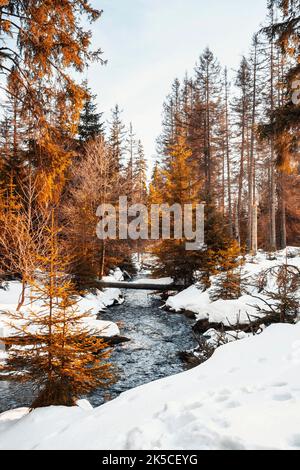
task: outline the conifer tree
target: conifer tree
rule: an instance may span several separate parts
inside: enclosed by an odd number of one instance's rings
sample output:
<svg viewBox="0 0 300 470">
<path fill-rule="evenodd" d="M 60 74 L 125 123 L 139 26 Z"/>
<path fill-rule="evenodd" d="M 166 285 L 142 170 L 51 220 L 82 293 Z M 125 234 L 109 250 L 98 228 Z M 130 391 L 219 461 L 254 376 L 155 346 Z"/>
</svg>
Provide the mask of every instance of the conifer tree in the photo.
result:
<svg viewBox="0 0 300 470">
<path fill-rule="evenodd" d="M 189 161 L 193 152 L 188 148 L 184 136 L 179 136 L 176 143 L 170 150 L 170 156 L 167 160 L 162 174 L 164 185 L 155 192 L 155 188 L 151 190 L 150 197 L 152 203 L 159 203 L 161 200 L 170 206 L 174 204 L 179 204 L 183 212 L 184 204 L 190 204 L 195 205 L 199 200 L 199 185 L 195 179 L 195 165 Z M 171 218 L 171 239 L 162 241 L 154 248 L 154 252 L 157 256 L 159 260 L 157 270 L 158 273 L 172 277 L 175 281 L 182 282 L 187 285 L 192 282 L 196 266 L 195 263 L 195 253 L 186 251 L 185 245 L 187 241 L 182 233 L 181 237 L 175 236 L 174 218 Z M 161 181 L 158 170 L 156 167 L 154 177 L 157 183 Z"/>
<path fill-rule="evenodd" d="M 214 201 L 207 199 L 205 202 L 205 242 L 206 248 L 196 253 L 197 280 L 200 281 L 205 288 L 209 288 L 211 284 L 211 276 L 218 274 L 218 268 L 220 259 L 219 255 L 220 251 L 226 251 L 232 240 L 229 235 L 228 226 L 226 222 L 226 218 L 217 208 Z"/>
<path fill-rule="evenodd" d="M 45 233 L 46 239 L 44 246 L 44 251 L 36 254 L 39 259 L 39 273 L 30 280 L 31 290 L 31 298 L 34 302 L 38 302 L 39 307 L 32 306 L 28 309 L 11 315 L 11 324 L 16 333 L 12 337 L 1 339 L 8 348 L 8 358 L 6 362 L 1 368 L 1 372 L 20 382 L 29 382 L 33 384 L 36 396 L 32 404 L 32 408 L 55 405 L 66 406 L 74 406 L 78 398 L 96 388 L 107 386 L 112 379 L 111 365 L 107 362 L 109 355 L 109 351 L 107 345 L 85 326 L 84 320 L 89 316 L 89 312 L 81 313 L 78 307 L 74 289 L 69 277 L 65 273 L 66 264 L 59 249 L 59 230 L 56 225 L 54 209 L 51 209 L 50 221 Z"/>
<path fill-rule="evenodd" d="M 203 120 L 204 134 L 203 149 L 205 176 L 205 192 L 208 199 L 214 196 L 214 177 L 216 169 L 216 164 L 214 152 L 214 131 L 217 121 L 218 112 L 220 101 L 220 82 L 221 84 L 220 75 L 221 70 L 219 64 L 211 51 L 207 48 L 200 57 L 199 62 L 196 68 L 196 85 L 199 91 L 203 112 Z"/>
<path fill-rule="evenodd" d="M 86 97 L 84 103 L 83 109 L 80 116 L 80 121 L 79 125 L 78 130 L 79 137 L 81 142 L 86 142 L 91 139 L 95 139 L 95 138 L 104 134 L 104 124 L 101 120 L 104 113 L 97 113 L 97 105 L 95 102 L 98 95 L 93 95 L 90 88 L 88 88 L 88 84 L 86 80 L 84 83 L 84 88 L 86 93 Z"/>
<path fill-rule="evenodd" d="M 277 39 L 284 53 L 289 59 L 289 69 L 285 76 L 289 91 L 289 99 L 273 110 L 272 123 L 268 126 L 265 126 L 263 131 L 266 136 L 275 138 L 275 146 L 277 154 L 277 164 L 279 169 L 286 173 L 291 171 L 297 146 L 297 140 L 299 137 L 299 124 L 300 106 L 292 100 L 294 90 L 293 85 L 294 81 L 299 79 L 300 68 L 299 63 L 300 52 L 299 41 L 300 22 L 299 13 L 299 0 L 270 0 L 269 4 L 269 8 L 274 8 L 274 5 L 278 6 L 281 16 L 278 22 L 275 21 L 271 26 L 266 27 L 263 31 L 269 35 L 271 41 Z"/>
<path fill-rule="evenodd" d="M 147 199 L 147 163 L 143 145 L 140 139 L 137 144 L 137 151 L 134 163 L 134 188 L 135 198 L 138 203 L 145 203 Z"/>
<path fill-rule="evenodd" d="M 74 138 L 77 133 L 79 119 L 85 94 L 84 89 L 75 80 L 72 71 L 81 72 L 91 60 L 101 60 L 101 50 L 93 51 L 91 47 L 91 33 L 82 23 L 82 17 L 86 17 L 88 23 L 94 22 L 101 16 L 101 12 L 93 8 L 89 2 L 80 0 L 59 2 L 49 0 L 42 2 L 35 0 L 16 2 L 11 0 L 1 6 L 0 25 L 2 40 L 0 63 L 0 71 L 9 78 L 14 90 L 18 89 L 22 99 L 22 112 L 24 117 L 29 112 L 33 122 L 34 132 L 30 137 L 31 145 L 29 156 L 40 176 L 40 184 L 43 188 L 44 200 L 54 193 L 53 189 L 56 185 L 55 192 L 61 191 L 64 181 L 65 173 L 74 155 L 69 146 L 68 140 Z"/>
<path fill-rule="evenodd" d="M 168 156 L 171 150 L 172 146 L 176 143 L 176 139 L 179 135 L 179 131 L 182 130 L 181 102 L 181 86 L 180 82 L 178 78 L 173 81 L 171 92 L 168 96 L 163 106 L 163 113 L 162 132 L 158 139 L 158 151 L 162 157 Z"/>
<path fill-rule="evenodd" d="M 128 186 L 129 196 L 132 200 L 134 197 L 135 175 L 135 168 L 134 168 L 136 156 L 137 149 L 137 145 L 136 136 L 134 132 L 132 123 L 130 123 L 129 131 L 128 136 L 126 142 L 126 151 L 128 155 L 128 161 L 126 170 L 126 174 Z"/>
<path fill-rule="evenodd" d="M 235 85 L 239 95 L 233 100 L 232 107 L 234 113 L 236 124 L 236 128 L 237 150 L 239 154 L 238 183 L 238 191 L 236 205 L 235 227 L 236 237 L 240 244 L 245 241 L 245 235 L 243 238 L 242 229 L 243 203 L 246 197 L 245 193 L 244 184 L 246 180 L 247 166 L 248 131 L 250 120 L 251 98 L 251 73 L 249 63 L 245 57 L 243 57 L 238 71 L 236 77 Z"/>
<path fill-rule="evenodd" d="M 121 110 L 117 104 L 112 111 L 112 116 L 110 124 L 109 135 L 109 143 L 111 151 L 111 159 L 112 165 L 111 169 L 114 174 L 118 174 L 121 178 L 124 167 L 124 156 L 126 144 L 125 143 L 126 133 L 125 126 L 121 118 Z"/>
<path fill-rule="evenodd" d="M 158 161 L 156 161 L 153 169 L 151 181 L 149 187 L 149 203 L 154 204 L 162 204 L 163 202 L 163 198 L 164 178 L 163 171 L 160 167 Z"/>
<path fill-rule="evenodd" d="M 241 250 L 237 241 L 234 241 L 225 249 L 218 251 L 218 275 L 214 283 L 212 298 L 215 300 L 222 299 L 226 300 L 231 299 L 238 299 L 241 295 L 241 267 L 243 263 L 243 259 L 241 257 Z"/>
</svg>

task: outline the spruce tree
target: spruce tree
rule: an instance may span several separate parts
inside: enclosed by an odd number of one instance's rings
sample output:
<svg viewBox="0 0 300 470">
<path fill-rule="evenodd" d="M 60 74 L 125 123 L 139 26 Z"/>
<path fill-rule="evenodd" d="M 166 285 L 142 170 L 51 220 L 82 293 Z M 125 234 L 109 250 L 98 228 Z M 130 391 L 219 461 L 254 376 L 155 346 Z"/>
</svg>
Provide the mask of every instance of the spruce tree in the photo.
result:
<svg viewBox="0 0 300 470">
<path fill-rule="evenodd" d="M 84 88 L 86 93 L 86 97 L 84 103 L 83 109 L 80 116 L 80 121 L 78 129 L 79 138 L 81 142 L 86 142 L 91 139 L 95 139 L 95 138 L 104 134 L 104 123 L 100 120 L 102 120 L 103 113 L 97 113 L 97 105 L 96 103 L 97 95 L 93 95 L 90 88 L 88 88 L 88 84 L 86 80 L 84 83 Z"/>
<path fill-rule="evenodd" d="M 128 136 L 126 140 L 126 152 L 128 156 L 128 159 L 126 171 L 126 176 L 128 187 L 129 198 L 132 200 L 134 199 L 135 174 L 135 168 L 134 168 L 137 150 L 137 143 L 136 136 L 134 132 L 132 123 L 130 123 L 129 131 Z"/>
<path fill-rule="evenodd" d="M 134 188 L 135 198 L 138 203 L 145 203 L 147 199 L 147 163 L 146 159 L 143 145 L 140 139 L 137 144 L 137 151 L 134 163 Z"/>
<path fill-rule="evenodd" d="M 125 126 L 121 118 L 121 110 L 117 104 L 112 111 L 112 115 L 110 124 L 109 135 L 109 142 L 111 153 L 111 170 L 113 174 L 118 174 L 121 178 L 124 168 L 124 157 L 126 145 L 125 141 L 126 135 L 126 131 Z"/>
<path fill-rule="evenodd" d="M 221 88 L 220 87 L 221 80 L 220 76 L 221 70 L 219 63 L 211 51 L 207 48 L 200 57 L 199 62 L 196 68 L 196 85 L 198 89 L 202 107 L 202 112 L 204 137 L 203 144 L 203 154 L 205 178 L 205 193 L 207 198 L 215 197 L 215 176 L 217 161 L 216 163 L 214 148 L 214 132 L 218 120 Z"/>
</svg>

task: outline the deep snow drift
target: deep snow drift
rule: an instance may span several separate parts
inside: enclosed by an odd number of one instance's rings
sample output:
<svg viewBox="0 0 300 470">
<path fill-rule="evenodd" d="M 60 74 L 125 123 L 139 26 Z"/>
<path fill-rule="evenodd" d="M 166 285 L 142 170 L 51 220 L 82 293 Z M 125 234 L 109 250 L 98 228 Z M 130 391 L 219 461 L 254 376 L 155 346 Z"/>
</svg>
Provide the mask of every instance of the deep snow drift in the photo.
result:
<svg viewBox="0 0 300 470">
<path fill-rule="evenodd" d="M 27 409 L 11 411 L 0 415 L 0 449 L 174 449 L 178 450 L 201 449 L 300 449 L 300 325 L 272 325 L 262 334 L 220 347 L 211 359 L 193 370 L 137 388 L 125 393 L 115 400 L 93 410 L 85 402 L 74 408 L 53 407 L 37 410 L 29 414 Z"/>
</svg>

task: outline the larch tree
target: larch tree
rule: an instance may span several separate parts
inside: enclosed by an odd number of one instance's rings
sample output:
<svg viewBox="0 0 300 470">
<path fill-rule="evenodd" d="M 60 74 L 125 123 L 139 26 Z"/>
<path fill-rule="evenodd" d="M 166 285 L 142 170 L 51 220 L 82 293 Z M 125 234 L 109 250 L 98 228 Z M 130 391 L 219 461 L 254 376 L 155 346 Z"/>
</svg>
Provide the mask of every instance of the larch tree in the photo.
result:
<svg viewBox="0 0 300 470">
<path fill-rule="evenodd" d="M 41 176 L 40 181 L 45 193 L 51 198 L 63 184 L 65 171 L 70 163 L 73 154 L 64 144 L 65 140 L 62 135 L 67 133 L 70 137 L 75 136 L 85 94 L 82 86 L 76 83 L 71 71 L 82 72 L 90 60 L 101 60 L 101 50 L 92 51 L 91 46 L 91 33 L 82 23 L 83 15 L 87 17 L 88 22 L 94 22 L 101 16 L 101 12 L 93 8 L 88 1 L 77 0 L 51 1 L 28 0 L 24 2 L 16 2 L 12 0 L 0 5 L 0 29 L 2 40 L 0 55 L 0 70 L 8 76 L 15 89 L 19 88 L 22 99 L 22 111 L 26 114 L 29 110 L 33 119 L 35 132 L 32 138 L 31 154 L 35 153 L 35 165 Z M 53 110 L 60 116 L 58 129 L 57 119 L 53 119 Z"/>
<path fill-rule="evenodd" d="M 150 194 L 152 204 L 158 204 L 162 201 L 170 206 L 176 204 L 181 208 L 183 213 L 185 204 L 192 204 L 194 208 L 199 199 L 199 185 L 195 177 L 195 164 L 190 161 L 192 153 L 187 145 L 184 137 L 180 136 L 174 146 L 170 148 L 170 155 L 166 160 L 161 175 L 165 184 L 159 188 L 155 188 L 157 192 L 152 190 Z M 195 268 L 195 252 L 186 252 L 185 247 L 187 240 L 184 234 L 178 229 L 177 222 L 182 222 L 182 220 L 175 220 L 175 214 L 171 214 L 170 219 L 171 226 L 170 233 L 170 240 L 163 240 L 153 249 L 158 258 L 157 272 L 171 277 L 176 281 L 183 282 L 185 286 L 192 282 Z M 157 168 L 154 175 L 156 182 L 161 182 Z"/>
<path fill-rule="evenodd" d="M 19 382 L 29 382 L 34 386 L 35 397 L 31 407 L 34 408 L 54 405 L 61 406 L 74 406 L 78 398 L 96 388 L 104 387 L 111 383 L 113 377 L 111 366 L 108 361 L 110 353 L 107 345 L 102 339 L 98 339 L 95 332 L 86 327 L 85 319 L 89 316 L 89 312 L 81 312 L 78 306 L 78 299 L 69 276 L 65 274 L 66 268 L 59 249 L 59 241 L 60 231 L 57 227 L 55 219 L 55 209 L 51 208 L 49 222 L 44 233 L 46 240 L 43 246 L 43 252 L 35 253 L 39 260 L 39 275 L 30 281 L 31 289 L 31 299 L 35 304 L 23 311 L 10 314 L 10 325 L 13 332 L 11 338 L 0 338 L 8 348 L 8 358 L 5 363 L 0 369 L 1 375 Z"/>
</svg>

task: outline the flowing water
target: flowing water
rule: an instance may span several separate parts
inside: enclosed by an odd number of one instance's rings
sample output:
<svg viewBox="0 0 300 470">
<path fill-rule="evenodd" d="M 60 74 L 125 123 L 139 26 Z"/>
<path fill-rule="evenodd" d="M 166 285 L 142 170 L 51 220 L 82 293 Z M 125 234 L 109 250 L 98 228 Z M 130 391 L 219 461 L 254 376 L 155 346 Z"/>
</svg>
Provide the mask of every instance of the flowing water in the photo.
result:
<svg viewBox="0 0 300 470">
<path fill-rule="evenodd" d="M 192 328 L 193 321 L 187 319 L 184 315 L 170 314 L 161 309 L 161 301 L 148 291 L 137 291 L 133 290 L 124 292 L 125 298 L 125 303 L 114 307 L 101 314 L 101 319 L 115 322 L 119 324 L 122 336 L 129 338 L 130 342 L 115 346 L 110 361 L 117 366 L 119 380 L 106 391 L 100 390 L 94 391 L 88 398 L 94 406 L 98 406 L 108 399 L 113 399 L 123 392 L 146 383 L 181 372 L 186 368 L 176 353 L 196 346 L 192 334 Z M 30 386 L 12 383 L 0 382 L 0 412 L 10 409 L 29 405 L 32 400 L 32 391 Z"/>
</svg>

